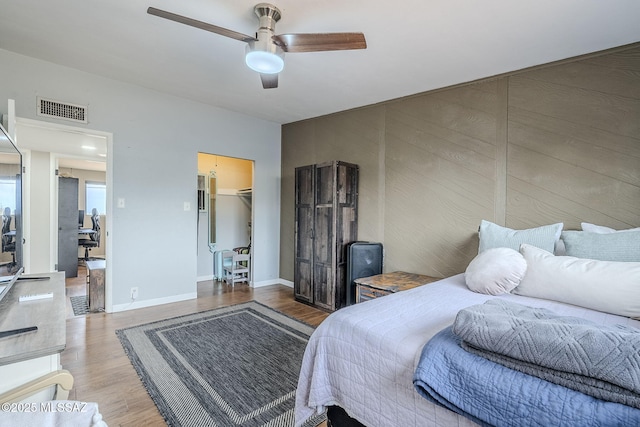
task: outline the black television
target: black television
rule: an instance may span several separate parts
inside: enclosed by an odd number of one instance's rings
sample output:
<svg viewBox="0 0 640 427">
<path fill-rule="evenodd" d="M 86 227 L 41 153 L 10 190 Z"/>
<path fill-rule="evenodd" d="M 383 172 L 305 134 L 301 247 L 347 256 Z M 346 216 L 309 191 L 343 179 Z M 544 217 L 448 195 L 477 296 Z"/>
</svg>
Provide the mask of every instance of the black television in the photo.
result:
<svg viewBox="0 0 640 427">
<path fill-rule="evenodd" d="M 0 266 L 0 300 L 8 292 L 12 284 L 23 271 L 23 241 L 22 218 L 22 155 L 4 128 L 0 124 L 0 213 L 9 217 L 4 220 L 10 222 L 7 227 L 9 232 L 2 232 L 2 257 L 3 261 Z"/>
</svg>

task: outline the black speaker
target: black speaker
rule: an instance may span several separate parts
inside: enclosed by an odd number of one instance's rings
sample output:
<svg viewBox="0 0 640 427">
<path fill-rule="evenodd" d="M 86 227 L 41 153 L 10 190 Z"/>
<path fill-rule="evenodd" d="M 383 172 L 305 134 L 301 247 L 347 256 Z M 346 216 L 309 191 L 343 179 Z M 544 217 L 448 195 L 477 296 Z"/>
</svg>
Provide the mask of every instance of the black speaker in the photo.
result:
<svg viewBox="0 0 640 427">
<path fill-rule="evenodd" d="M 355 304 L 355 279 L 365 277 L 381 274 L 383 267 L 383 248 L 381 243 L 367 242 L 354 242 L 347 245 L 347 270 L 346 274 L 347 296 L 346 303 L 349 305 Z"/>
</svg>

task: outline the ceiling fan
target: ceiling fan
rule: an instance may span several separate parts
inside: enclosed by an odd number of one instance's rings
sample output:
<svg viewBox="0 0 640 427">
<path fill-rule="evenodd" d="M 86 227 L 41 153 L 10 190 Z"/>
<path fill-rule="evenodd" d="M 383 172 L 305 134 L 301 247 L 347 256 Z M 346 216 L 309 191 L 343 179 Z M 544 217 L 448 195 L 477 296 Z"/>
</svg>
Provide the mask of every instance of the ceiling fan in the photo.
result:
<svg viewBox="0 0 640 427">
<path fill-rule="evenodd" d="M 259 19 L 259 27 L 254 37 L 211 24 L 152 7 L 147 8 L 147 13 L 228 37 L 247 43 L 245 61 L 250 68 L 260 73 L 262 84 L 265 89 L 278 87 L 278 73 L 284 68 L 284 53 L 310 52 L 340 50 L 366 49 L 366 41 L 363 33 L 355 32 L 325 33 L 304 33 L 275 35 L 275 23 L 281 19 L 281 12 L 276 6 L 266 3 L 260 3 L 255 6 L 254 11 Z"/>
</svg>

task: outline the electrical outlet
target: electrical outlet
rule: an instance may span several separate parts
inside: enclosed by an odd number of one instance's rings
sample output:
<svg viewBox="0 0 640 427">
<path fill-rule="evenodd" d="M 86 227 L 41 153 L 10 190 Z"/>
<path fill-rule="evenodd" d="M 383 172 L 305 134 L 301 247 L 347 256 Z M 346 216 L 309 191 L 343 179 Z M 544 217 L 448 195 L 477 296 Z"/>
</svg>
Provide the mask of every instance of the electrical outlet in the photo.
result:
<svg viewBox="0 0 640 427">
<path fill-rule="evenodd" d="M 134 300 L 138 298 L 138 287 L 132 287 L 130 290 L 131 299 Z"/>
</svg>

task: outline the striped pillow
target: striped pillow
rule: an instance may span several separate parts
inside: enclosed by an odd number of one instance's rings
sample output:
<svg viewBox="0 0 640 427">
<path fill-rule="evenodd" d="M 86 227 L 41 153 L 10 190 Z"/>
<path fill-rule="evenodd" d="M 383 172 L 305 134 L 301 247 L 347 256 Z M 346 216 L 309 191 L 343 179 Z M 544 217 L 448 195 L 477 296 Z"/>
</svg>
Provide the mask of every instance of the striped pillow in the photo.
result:
<svg viewBox="0 0 640 427">
<path fill-rule="evenodd" d="M 640 231 L 631 231 L 602 234 L 583 231 L 566 231 L 562 233 L 562 237 L 566 250 L 566 255 L 575 257 L 606 261 L 631 262 L 640 262 Z"/>
<path fill-rule="evenodd" d="M 479 247 L 479 253 L 491 248 L 502 247 L 506 247 L 518 251 L 521 244 L 525 243 L 553 253 L 556 243 L 559 239 L 562 232 L 563 223 L 558 223 L 529 229 L 519 230 L 515 230 L 498 225 L 482 219 L 478 236 L 480 240 Z"/>
</svg>

